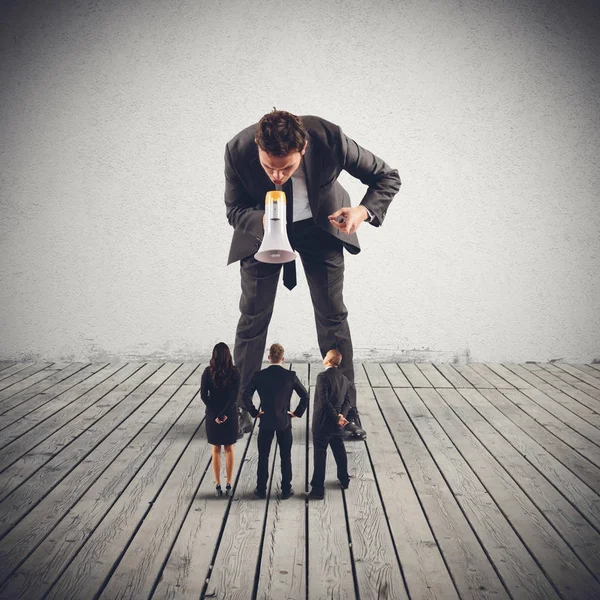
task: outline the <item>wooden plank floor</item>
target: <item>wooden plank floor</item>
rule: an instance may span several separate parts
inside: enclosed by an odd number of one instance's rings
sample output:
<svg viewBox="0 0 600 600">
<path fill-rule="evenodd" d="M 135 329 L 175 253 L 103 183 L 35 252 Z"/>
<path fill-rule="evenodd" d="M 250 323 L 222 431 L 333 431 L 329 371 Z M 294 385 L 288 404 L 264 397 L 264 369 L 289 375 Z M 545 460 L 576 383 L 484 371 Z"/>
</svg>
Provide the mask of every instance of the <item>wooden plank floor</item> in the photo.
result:
<svg viewBox="0 0 600 600">
<path fill-rule="evenodd" d="M 281 501 L 279 455 L 273 443 L 267 500 L 254 499 L 257 460 L 256 429 L 235 444 L 234 496 L 216 499 L 199 389 L 204 365 L 187 363 L 15 363 L 0 361 L 0 600 L 33 600 L 253 598 L 280 599 L 558 599 L 588 600 L 600 597 L 600 365 L 575 364 L 356 364 L 358 402 L 368 440 L 346 444 L 352 481 L 348 490 L 339 488 L 331 455 L 328 460 L 325 501 L 306 501 L 312 468 L 312 445 L 307 418 L 294 421 L 293 465 L 295 497 Z M 292 367 L 313 395 L 320 364 L 296 364 Z"/>
</svg>

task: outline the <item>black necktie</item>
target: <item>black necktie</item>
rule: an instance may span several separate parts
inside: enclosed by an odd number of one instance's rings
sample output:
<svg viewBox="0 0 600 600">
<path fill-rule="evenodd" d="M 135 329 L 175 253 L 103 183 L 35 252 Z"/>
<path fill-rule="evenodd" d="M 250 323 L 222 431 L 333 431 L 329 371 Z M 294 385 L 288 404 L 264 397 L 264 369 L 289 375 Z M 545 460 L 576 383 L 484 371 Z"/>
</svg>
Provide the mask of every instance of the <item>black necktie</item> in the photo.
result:
<svg viewBox="0 0 600 600">
<path fill-rule="evenodd" d="M 288 239 L 290 244 L 294 249 L 293 231 L 293 193 L 292 178 L 290 177 L 287 182 L 283 185 L 282 190 L 286 195 L 286 224 Z M 295 260 L 283 264 L 283 280 L 284 286 L 290 290 L 294 288 L 297 282 L 296 275 L 296 267 Z"/>
</svg>

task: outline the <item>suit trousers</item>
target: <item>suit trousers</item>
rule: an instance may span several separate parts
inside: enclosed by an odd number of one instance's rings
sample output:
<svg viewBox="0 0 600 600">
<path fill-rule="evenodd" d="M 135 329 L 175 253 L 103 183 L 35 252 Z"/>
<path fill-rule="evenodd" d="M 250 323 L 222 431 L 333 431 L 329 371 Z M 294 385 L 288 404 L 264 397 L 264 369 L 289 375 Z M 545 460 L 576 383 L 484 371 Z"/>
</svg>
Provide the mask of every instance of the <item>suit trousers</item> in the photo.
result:
<svg viewBox="0 0 600 600">
<path fill-rule="evenodd" d="M 283 493 L 290 489 L 292 476 L 291 451 L 293 438 L 292 433 L 292 427 L 282 430 L 275 430 L 259 428 L 258 439 L 258 455 L 257 488 L 265 492 L 269 474 L 268 469 L 270 451 L 274 434 L 276 434 L 280 455 L 282 480 L 281 489 Z"/>
<path fill-rule="evenodd" d="M 354 385 L 353 348 L 348 322 L 348 313 L 343 300 L 344 259 L 342 242 L 315 225 L 313 219 L 294 222 L 294 247 L 300 256 L 309 288 L 313 306 L 319 347 L 323 358 L 330 349 L 339 349 L 343 358 L 339 369 L 351 383 L 350 400 L 352 408 L 349 418 L 356 407 L 356 393 Z M 272 315 L 282 265 L 258 262 L 253 255 L 240 260 L 241 283 L 240 316 L 236 332 L 234 351 L 234 361 L 240 370 L 241 380 L 238 406 L 242 407 L 241 395 L 255 372 L 259 370 L 264 357 L 268 328 Z"/>
<path fill-rule="evenodd" d="M 314 467 L 311 481 L 311 485 L 314 491 L 318 493 L 323 493 L 326 470 L 327 450 L 330 446 L 337 466 L 337 478 L 341 483 L 346 484 L 350 481 L 347 468 L 347 456 L 342 434 L 340 429 L 330 434 L 317 434 L 313 433 L 313 461 Z"/>
</svg>

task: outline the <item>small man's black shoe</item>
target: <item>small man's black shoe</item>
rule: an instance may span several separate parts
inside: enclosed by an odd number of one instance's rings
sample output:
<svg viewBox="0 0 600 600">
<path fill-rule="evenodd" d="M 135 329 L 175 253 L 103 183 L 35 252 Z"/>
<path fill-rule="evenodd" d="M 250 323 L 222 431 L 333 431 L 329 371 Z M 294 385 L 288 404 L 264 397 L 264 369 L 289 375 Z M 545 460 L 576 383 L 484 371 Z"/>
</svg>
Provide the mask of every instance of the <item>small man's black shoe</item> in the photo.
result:
<svg viewBox="0 0 600 600">
<path fill-rule="evenodd" d="M 257 498 L 261 499 L 265 499 L 266 497 L 266 492 L 265 490 L 261 490 L 257 488 L 254 491 L 254 496 Z"/>
</svg>

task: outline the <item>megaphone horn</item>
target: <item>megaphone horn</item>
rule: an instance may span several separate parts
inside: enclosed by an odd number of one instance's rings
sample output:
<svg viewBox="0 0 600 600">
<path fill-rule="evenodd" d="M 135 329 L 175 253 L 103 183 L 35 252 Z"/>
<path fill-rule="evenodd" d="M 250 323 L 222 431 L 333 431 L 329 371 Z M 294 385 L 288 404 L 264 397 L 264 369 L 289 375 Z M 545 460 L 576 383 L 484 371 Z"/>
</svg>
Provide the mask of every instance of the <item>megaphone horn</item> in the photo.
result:
<svg viewBox="0 0 600 600">
<path fill-rule="evenodd" d="M 286 226 L 286 194 L 282 191 L 270 191 L 266 193 L 265 202 L 265 235 L 258 251 L 254 256 L 258 261 L 266 263 L 286 263 L 292 261 L 296 258 L 296 254 L 293 250 L 288 240 Z"/>
</svg>

